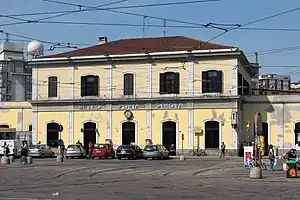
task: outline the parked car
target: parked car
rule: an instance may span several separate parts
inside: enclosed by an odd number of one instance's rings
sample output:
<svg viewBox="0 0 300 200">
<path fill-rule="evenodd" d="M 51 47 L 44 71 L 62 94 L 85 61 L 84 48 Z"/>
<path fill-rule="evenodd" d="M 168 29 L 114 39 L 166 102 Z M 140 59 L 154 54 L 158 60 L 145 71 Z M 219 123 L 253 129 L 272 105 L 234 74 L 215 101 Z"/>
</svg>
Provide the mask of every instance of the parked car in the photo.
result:
<svg viewBox="0 0 300 200">
<path fill-rule="evenodd" d="M 101 158 L 106 158 L 110 157 L 111 158 L 115 158 L 115 152 L 113 148 L 110 144 L 94 144 L 94 148 L 92 154 L 92 159 L 96 157 Z"/>
<path fill-rule="evenodd" d="M 77 157 L 80 158 L 85 158 L 86 156 L 86 152 L 83 147 L 79 144 L 72 144 L 74 145 L 70 145 L 67 147 L 65 155 L 66 155 L 66 159 L 71 158 Z"/>
<path fill-rule="evenodd" d="M 168 159 L 169 157 L 169 151 L 162 145 L 146 145 L 144 149 L 143 154 L 144 159 L 148 159 L 150 158 L 155 159 L 159 159 L 163 160 L 164 159 Z"/>
<path fill-rule="evenodd" d="M 41 144 L 37 144 L 39 145 L 33 145 L 30 147 L 28 155 L 32 157 L 55 157 L 55 154 L 51 148 L 47 145 Z"/>
<path fill-rule="evenodd" d="M 116 153 L 117 158 L 120 160 L 123 158 L 132 159 L 136 159 L 143 158 L 143 152 L 141 148 L 137 145 L 122 145 L 118 147 Z"/>
</svg>

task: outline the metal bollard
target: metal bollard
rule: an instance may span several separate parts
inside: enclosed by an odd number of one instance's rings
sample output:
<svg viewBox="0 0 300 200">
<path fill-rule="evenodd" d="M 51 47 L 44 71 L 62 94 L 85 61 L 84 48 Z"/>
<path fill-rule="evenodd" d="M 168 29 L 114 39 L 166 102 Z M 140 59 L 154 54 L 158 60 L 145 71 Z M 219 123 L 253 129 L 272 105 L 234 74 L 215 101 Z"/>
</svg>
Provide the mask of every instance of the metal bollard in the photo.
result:
<svg viewBox="0 0 300 200">
<path fill-rule="evenodd" d="M 5 156 L 2 156 L 1 159 L 1 163 L 4 164 L 10 164 L 10 160 L 9 157 Z"/>
<path fill-rule="evenodd" d="M 33 162 L 33 158 L 30 156 L 27 157 L 27 162 L 28 164 L 32 164 Z"/>
<path fill-rule="evenodd" d="M 24 156 L 23 155 L 20 159 L 20 164 L 27 164 L 27 158 Z"/>
<path fill-rule="evenodd" d="M 9 156 L 10 162 L 10 163 L 15 162 L 15 157 L 13 156 Z"/>
<path fill-rule="evenodd" d="M 181 154 L 180 159 L 182 161 L 186 160 L 186 158 L 183 154 L 182 156 Z"/>
<path fill-rule="evenodd" d="M 61 155 L 57 155 L 57 157 L 56 161 L 59 162 L 63 162 L 63 156 Z"/>
</svg>

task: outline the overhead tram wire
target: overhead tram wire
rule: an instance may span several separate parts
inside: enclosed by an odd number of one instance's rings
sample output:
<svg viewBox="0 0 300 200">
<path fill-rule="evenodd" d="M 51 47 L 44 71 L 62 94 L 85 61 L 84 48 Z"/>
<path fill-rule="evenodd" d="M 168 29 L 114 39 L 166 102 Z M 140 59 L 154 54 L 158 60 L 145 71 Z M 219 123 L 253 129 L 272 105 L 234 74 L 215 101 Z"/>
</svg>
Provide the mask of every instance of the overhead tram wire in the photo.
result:
<svg viewBox="0 0 300 200">
<path fill-rule="evenodd" d="M 59 14 L 52 16 L 41 18 L 36 21 L 39 21 L 55 18 L 68 15 L 75 13 L 86 11 L 89 11 L 86 9 L 82 9 L 82 6 L 80 5 L 78 5 L 76 6 L 80 8 L 77 11 L 65 13 Z M 109 5 L 112 5 L 128 1 L 130 0 L 119 0 L 111 3 L 104 4 L 97 6 L 94 7 L 94 9 L 98 9 Z M 42 1 L 54 3 L 58 3 L 59 1 L 43 0 Z M 69 3 L 60 2 L 60 3 L 65 4 L 67 4 L 68 6 Z M 76 4 L 71 4 L 74 5 Z"/>
<path fill-rule="evenodd" d="M 207 24 L 203 24 L 190 22 L 179 20 L 170 19 L 161 17 L 146 15 L 139 14 L 135 13 L 120 11 L 112 9 L 106 8 L 104 8 L 100 10 L 111 12 L 128 15 L 133 16 L 141 17 L 145 17 L 154 19 L 158 20 L 162 20 L 166 21 L 179 23 L 192 25 L 204 27 L 207 27 Z M 48 0 L 42 0 L 45 1 L 51 1 L 53 3 L 62 4 L 66 5 L 65 4 L 64 2 Z M 84 4 L 80 5 L 90 9 L 95 9 L 95 7 L 87 5 L 82 5 Z M 220 30 L 224 30 L 226 29 L 215 26 L 210 26 L 213 28 Z M 74 6 L 73 4 L 72 6 Z"/>
<path fill-rule="evenodd" d="M 263 21 L 270 19 L 286 14 L 300 10 L 300 7 L 296 8 L 294 8 L 289 10 L 278 13 L 265 17 L 249 22 L 230 29 L 225 30 L 225 31 L 215 36 L 208 40 L 208 42 L 212 42 L 211 41 L 216 39 L 227 33 L 240 28 L 243 27 L 257 23 Z"/>
<path fill-rule="evenodd" d="M 179 4 L 189 4 L 205 2 L 209 2 L 222 1 L 220 0 L 205 0 L 207 1 L 202 0 L 200 1 L 195 1 L 173 2 L 165 3 L 147 4 L 137 5 L 127 6 L 111 7 L 106 9 L 124 9 L 139 8 L 154 7 L 165 6 L 169 6 Z M 44 12 L 26 13 L 5 15 L 8 16 L 12 17 L 29 16 L 34 16 L 45 15 L 56 14 L 60 14 L 72 12 L 76 12 L 79 10 L 66 10 L 62 11 L 52 11 Z M 101 8 L 95 8 L 93 9 L 89 9 L 85 11 L 95 11 L 104 10 Z M 76 5 L 78 8 L 78 5 L 76 4 L 74 4 L 74 6 Z M 61 2 L 59 3 L 63 3 L 65 2 Z"/>
</svg>

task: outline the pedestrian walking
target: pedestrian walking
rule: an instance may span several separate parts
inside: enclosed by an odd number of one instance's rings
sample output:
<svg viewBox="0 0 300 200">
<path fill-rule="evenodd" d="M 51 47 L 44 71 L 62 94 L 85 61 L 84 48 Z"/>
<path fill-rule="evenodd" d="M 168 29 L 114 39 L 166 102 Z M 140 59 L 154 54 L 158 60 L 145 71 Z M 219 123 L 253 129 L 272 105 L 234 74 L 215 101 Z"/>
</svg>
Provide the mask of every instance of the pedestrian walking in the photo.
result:
<svg viewBox="0 0 300 200">
<path fill-rule="evenodd" d="M 88 159 L 91 159 L 93 150 L 93 143 L 91 142 L 89 143 L 88 152 Z"/>
<path fill-rule="evenodd" d="M 272 143 L 270 146 L 269 144 L 269 151 L 268 155 L 270 162 L 270 171 L 276 171 L 274 170 L 275 158 L 275 154 Z"/>
<path fill-rule="evenodd" d="M 225 156 L 226 146 L 224 142 L 222 142 L 221 148 L 221 152 L 220 157 L 221 159 L 222 157 L 225 158 Z"/>
</svg>

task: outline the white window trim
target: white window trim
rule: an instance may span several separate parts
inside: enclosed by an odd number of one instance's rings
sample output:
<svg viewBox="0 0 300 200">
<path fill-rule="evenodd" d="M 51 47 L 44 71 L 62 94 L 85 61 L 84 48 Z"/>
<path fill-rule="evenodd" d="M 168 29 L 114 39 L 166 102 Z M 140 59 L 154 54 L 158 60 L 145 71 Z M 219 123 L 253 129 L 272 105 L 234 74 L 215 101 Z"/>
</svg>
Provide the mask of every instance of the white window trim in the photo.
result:
<svg viewBox="0 0 300 200">
<path fill-rule="evenodd" d="M 101 92 L 101 86 L 100 81 L 101 83 L 101 77 L 97 74 L 92 74 L 89 73 L 82 75 L 78 78 L 80 78 L 79 83 L 80 83 L 79 86 L 80 86 L 79 89 L 79 98 L 82 99 L 89 99 L 93 98 L 97 99 L 100 98 Z M 81 96 L 81 87 L 82 83 L 81 82 L 81 77 L 83 76 L 97 76 L 98 78 L 98 87 L 99 85 L 98 92 L 98 96 Z"/>
<path fill-rule="evenodd" d="M 46 88 L 47 92 L 47 99 L 52 100 L 56 100 L 60 99 L 60 77 L 58 75 L 54 74 L 50 75 L 48 75 L 47 78 L 46 82 L 47 84 L 47 90 Z M 49 87 L 49 78 L 51 77 L 57 77 L 57 97 L 49 97 L 49 89 L 48 91 Z M 66 87 L 68 87 L 67 84 Z"/>
<path fill-rule="evenodd" d="M 128 72 L 123 72 L 122 75 L 122 96 L 126 98 L 135 98 L 137 96 L 136 93 L 136 74 L 135 72 L 131 72 L 127 71 Z M 133 80 L 134 78 L 133 83 L 133 95 L 124 95 L 124 89 L 123 91 L 124 87 L 124 78 L 125 74 L 133 74 Z"/>
<path fill-rule="evenodd" d="M 169 69 L 171 70 L 165 70 L 164 72 L 158 73 L 158 77 L 159 75 L 158 80 L 159 80 L 158 83 L 159 81 L 158 88 L 158 92 L 159 96 L 168 97 L 177 97 L 181 95 L 181 91 L 182 89 L 181 84 L 182 86 L 181 77 L 181 73 L 177 70 L 173 70 Z M 168 73 L 169 72 L 178 73 L 180 74 L 179 81 L 179 94 L 167 94 L 169 93 L 164 94 L 162 93 L 161 95 L 159 90 L 160 86 L 160 74 L 162 73 L 166 74 L 164 73 Z"/>
</svg>

